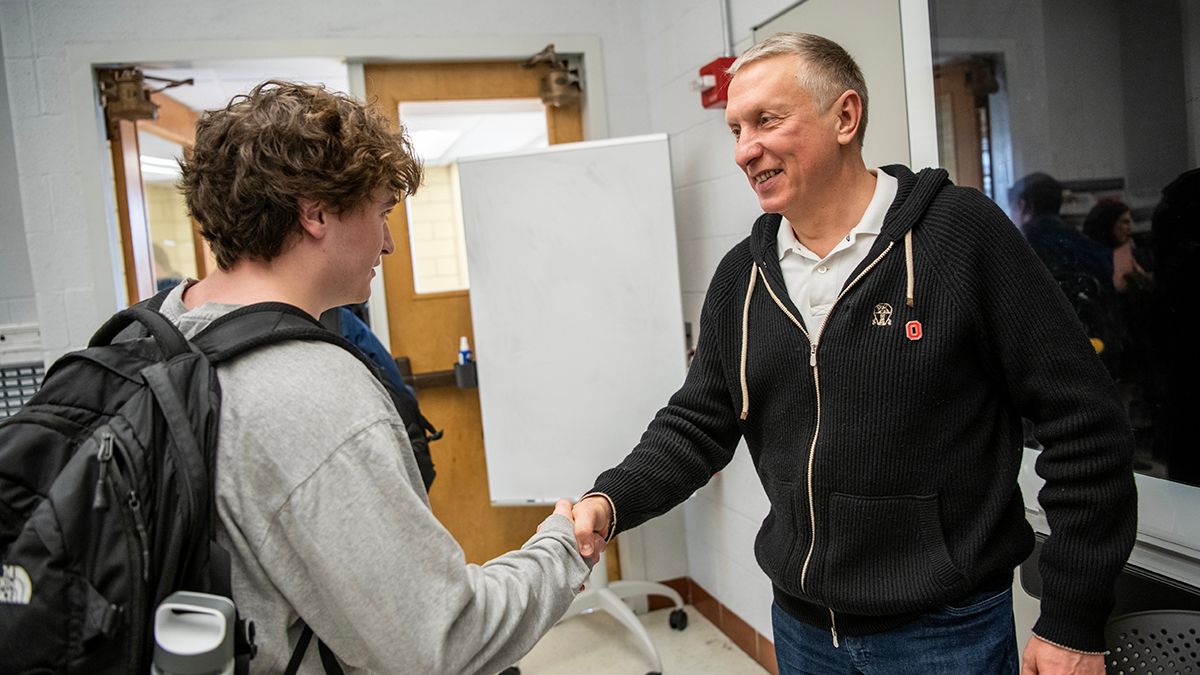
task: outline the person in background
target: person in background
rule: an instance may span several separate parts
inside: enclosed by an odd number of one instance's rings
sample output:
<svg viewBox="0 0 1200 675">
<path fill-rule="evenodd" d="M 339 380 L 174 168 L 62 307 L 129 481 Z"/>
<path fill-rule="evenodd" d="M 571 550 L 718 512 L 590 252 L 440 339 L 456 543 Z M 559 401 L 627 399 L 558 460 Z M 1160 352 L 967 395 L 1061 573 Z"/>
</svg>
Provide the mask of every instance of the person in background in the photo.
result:
<svg viewBox="0 0 1200 675">
<path fill-rule="evenodd" d="M 303 674 L 324 672 L 312 634 L 332 652 L 336 669 L 359 673 L 495 674 L 518 660 L 565 612 L 589 570 L 575 546 L 568 502 L 562 501 L 523 547 L 482 565 L 465 564 L 463 550 L 432 514 L 403 422 L 381 382 L 351 352 L 324 342 L 290 341 L 265 347 L 222 366 L 216 495 L 219 542 L 231 553 L 233 597 L 242 615 L 256 622 L 259 653 L 251 662 L 252 673 L 282 673 L 294 653 Z M 398 200 L 418 189 L 422 171 L 407 138 L 361 102 L 318 86 L 270 81 L 199 118 L 193 154 L 181 162 L 181 186 L 189 209 L 216 259 L 217 268 L 202 280 L 183 282 L 167 296 L 160 310 L 189 337 L 240 306 L 263 302 L 288 303 L 315 318 L 333 307 L 366 301 L 379 259 L 394 250 L 386 219 Z"/>
<path fill-rule="evenodd" d="M 1035 172 L 1020 179 L 1010 188 L 1009 196 L 1013 211 L 1018 217 L 1017 224 L 1035 252 L 1056 279 L 1068 275 L 1085 275 L 1096 280 L 1106 294 L 1113 290 L 1112 257 L 1106 247 L 1088 238 L 1063 220 L 1060 214 L 1063 198 L 1063 187 L 1057 180 L 1045 173 Z"/>
<path fill-rule="evenodd" d="M 1130 208 L 1124 203 L 1118 200 L 1103 200 L 1096 204 L 1086 216 L 1083 225 L 1083 231 L 1088 237 L 1112 250 L 1113 286 L 1118 293 L 1125 291 L 1130 284 L 1141 287 L 1148 287 L 1152 277 L 1137 260 L 1134 241 L 1132 236 L 1133 226 L 1133 217 Z"/>
<path fill-rule="evenodd" d="M 978 191 L 953 186 L 942 169 L 867 168 L 861 155 L 869 110 L 866 84 L 852 57 L 836 43 L 815 35 L 782 32 L 751 48 L 732 65 L 726 121 L 733 135 L 736 161 L 764 210 L 749 235 L 720 261 L 706 294 L 696 354 L 683 385 L 657 414 L 632 452 L 576 503 L 576 535 L 586 556 L 597 533 L 612 537 L 682 503 L 728 463 L 743 438 L 771 505 L 755 542 L 755 556 L 774 586 L 774 646 L 781 673 L 1017 673 L 1018 663 L 1011 594 L 1014 568 L 1028 557 L 1035 541 L 1017 479 L 1023 456 L 1022 416 L 1032 419 L 1044 447 L 1036 467 L 1047 483 L 1038 496 L 1052 528 L 1039 559 L 1044 586 L 1039 619 L 1023 655 L 1025 673 L 1101 675 L 1104 671 L 1103 624 L 1113 602 L 1113 584 L 1134 543 L 1136 516 L 1130 429 L 1111 381 L 1050 275 L 1004 213 Z"/>
<path fill-rule="evenodd" d="M 1151 293 L 1154 276 L 1137 260 L 1144 255 L 1135 245 L 1132 234 L 1134 221 L 1131 209 L 1123 201 L 1109 199 L 1098 202 L 1088 213 L 1083 222 L 1083 233 L 1110 250 L 1113 270 L 1112 283 L 1115 289 L 1116 318 L 1121 327 L 1120 364 L 1114 373 L 1135 429 L 1151 425 L 1152 411 L 1159 403 L 1161 396 L 1160 372 L 1150 354 L 1152 349 L 1150 327 L 1154 320 L 1154 310 Z"/>
<path fill-rule="evenodd" d="M 1029 244 L 1053 278 L 1079 319 L 1093 347 L 1113 377 L 1117 377 L 1121 368 L 1122 349 L 1126 336 L 1120 317 L 1113 279 L 1113 256 L 1109 248 L 1091 239 L 1063 220 L 1059 213 L 1062 205 L 1064 188 L 1057 180 L 1045 173 L 1037 172 L 1023 177 L 1010 188 L 1009 197 L 1012 212 L 1017 215 L 1017 223 Z"/>
<path fill-rule="evenodd" d="M 162 291 L 179 284 L 185 278 L 172 268 L 165 250 L 159 242 L 153 242 L 152 247 L 153 272 L 157 291 Z"/>
</svg>

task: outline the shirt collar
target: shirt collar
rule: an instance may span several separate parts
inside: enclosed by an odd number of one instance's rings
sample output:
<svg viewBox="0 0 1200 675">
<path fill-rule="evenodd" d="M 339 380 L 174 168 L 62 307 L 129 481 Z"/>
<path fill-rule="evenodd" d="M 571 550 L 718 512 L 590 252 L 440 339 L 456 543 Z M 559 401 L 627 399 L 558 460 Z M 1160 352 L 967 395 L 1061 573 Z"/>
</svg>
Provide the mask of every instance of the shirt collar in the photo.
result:
<svg viewBox="0 0 1200 675">
<path fill-rule="evenodd" d="M 847 240 L 852 241 L 861 235 L 878 236 L 882 229 L 884 218 L 898 191 L 898 180 L 886 172 L 878 169 L 871 169 L 871 173 L 876 176 L 876 183 L 873 195 L 861 219 L 847 235 Z M 777 234 L 777 253 L 779 260 L 783 259 L 790 250 L 803 247 L 796 238 L 787 217 L 782 217 Z"/>
</svg>

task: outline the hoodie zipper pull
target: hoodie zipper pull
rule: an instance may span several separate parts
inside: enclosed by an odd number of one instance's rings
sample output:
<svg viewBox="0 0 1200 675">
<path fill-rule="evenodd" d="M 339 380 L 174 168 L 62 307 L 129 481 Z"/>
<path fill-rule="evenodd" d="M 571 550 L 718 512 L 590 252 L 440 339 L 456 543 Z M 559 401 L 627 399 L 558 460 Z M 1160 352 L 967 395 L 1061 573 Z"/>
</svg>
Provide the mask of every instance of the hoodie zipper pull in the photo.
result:
<svg viewBox="0 0 1200 675">
<path fill-rule="evenodd" d="M 817 345 L 814 341 L 810 347 L 810 367 L 816 368 L 817 364 L 816 355 L 817 349 Z"/>
<path fill-rule="evenodd" d="M 833 610 L 829 610 L 831 621 L 831 627 L 832 643 L 835 649 L 840 648 L 839 638 L 836 626 L 836 621 Z"/>
<path fill-rule="evenodd" d="M 113 455 L 113 439 L 111 434 L 105 433 L 102 437 L 101 446 L 97 453 L 97 459 L 99 466 L 97 483 L 94 491 L 95 495 L 92 507 L 96 510 L 105 510 L 108 506 L 107 488 L 106 481 L 109 463 Z"/>
</svg>

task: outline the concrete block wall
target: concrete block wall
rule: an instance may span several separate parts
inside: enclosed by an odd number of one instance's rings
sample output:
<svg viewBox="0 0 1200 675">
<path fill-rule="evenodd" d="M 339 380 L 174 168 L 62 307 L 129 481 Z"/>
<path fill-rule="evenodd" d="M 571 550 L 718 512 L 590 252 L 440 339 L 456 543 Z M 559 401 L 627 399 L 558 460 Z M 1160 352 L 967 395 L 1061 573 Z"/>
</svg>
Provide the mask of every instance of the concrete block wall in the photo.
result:
<svg viewBox="0 0 1200 675">
<path fill-rule="evenodd" d="M 0 295 L 0 326 L 17 323 L 22 324 L 35 322 L 37 318 L 21 206 L 19 181 L 16 162 L 5 70 L 0 67 L 0 207 Z M 0 51 L 5 46 L 0 34 Z"/>
</svg>

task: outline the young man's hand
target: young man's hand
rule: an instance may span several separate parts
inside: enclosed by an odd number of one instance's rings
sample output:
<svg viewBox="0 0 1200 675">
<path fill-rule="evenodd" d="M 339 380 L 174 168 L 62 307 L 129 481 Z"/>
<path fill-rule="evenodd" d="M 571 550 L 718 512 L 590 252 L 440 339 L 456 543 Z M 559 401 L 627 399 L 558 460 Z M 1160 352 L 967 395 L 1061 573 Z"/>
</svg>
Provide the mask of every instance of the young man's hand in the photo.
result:
<svg viewBox="0 0 1200 675">
<path fill-rule="evenodd" d="M 1105 656 L 1100 654 L 1083 654 L 1065 649 L 1049 643 L 1034 635 L 1030 639 L 1023 654 L 1021 675 L 1105 675 Z"/>
</svg>

